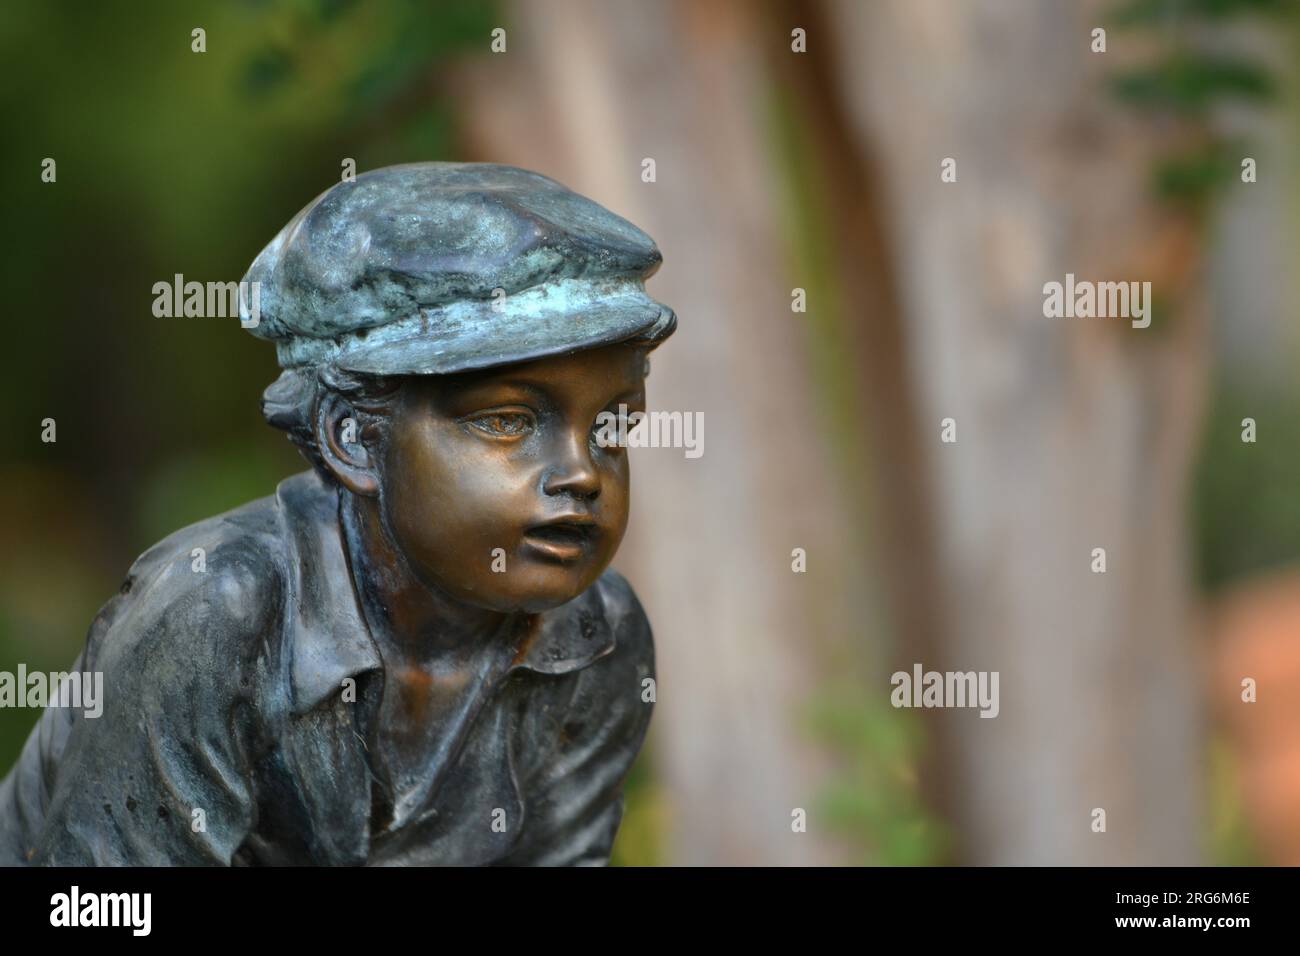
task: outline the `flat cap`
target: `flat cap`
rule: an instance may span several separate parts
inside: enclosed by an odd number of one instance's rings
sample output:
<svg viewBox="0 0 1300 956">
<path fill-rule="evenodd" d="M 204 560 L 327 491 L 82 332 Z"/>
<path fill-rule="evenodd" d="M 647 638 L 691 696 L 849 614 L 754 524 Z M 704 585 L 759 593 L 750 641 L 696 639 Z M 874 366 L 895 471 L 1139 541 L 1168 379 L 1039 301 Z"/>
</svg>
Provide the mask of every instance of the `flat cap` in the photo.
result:
<svg viewBox="0 0 1300 956">
<path fill-rule="evenodd" d="M 241 294 L 241 321 L 256 335 L 276 342 L 279 364 L 286 369 L 325 364 L 370 374 L 442 374 L 511 363 L 634 339 L 655 345 L 676 328 L 674 312 L 645 295 L 644 283 L 663 261 L 653 240 L 629 222 L 541 174 L 499 164 L 421 163 L 380 168 L 331 187 L 298 213 L 256 258 L 243 280 L 257 284 L 257 295 Z"/>
</svg>

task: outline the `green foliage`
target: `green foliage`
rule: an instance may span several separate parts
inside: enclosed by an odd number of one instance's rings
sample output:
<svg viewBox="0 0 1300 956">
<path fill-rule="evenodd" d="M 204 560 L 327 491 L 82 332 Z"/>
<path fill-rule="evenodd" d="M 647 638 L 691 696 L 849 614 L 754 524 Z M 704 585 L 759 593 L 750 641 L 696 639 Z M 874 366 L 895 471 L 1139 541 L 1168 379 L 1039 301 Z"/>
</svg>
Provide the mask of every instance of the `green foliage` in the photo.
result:
<svg viewBox="0 0 1300 956">
<path fill-rule="evenodd" d="M 1300 8 L 1296 0 L 1129 0 L 1111 10 L 1109 22 L 1159 39 L 1163 50 L 1155 62 L 1119 73 L 1110 79 L 1111 93 L 1121 102 L 1149 118 L 1175 120 L 1184 131 L 1173 151 L 1157 160 L 1153 175 L 1154 190 L 1161 200 L 1199 214 L 1221 187 L 1230 182 L 1236 167 L 1229 154 L 1242 155 L 1246 144 L 1226 141 L 1214 128 L 1216 108 L 1228 104 L 1268 105 L 1278 100 L 1278 83 L 1270 71 L 1253 60 L 1207 50 L 1198 39 L 1210 33 L 1209 27 L 1230 19 L 1243 20 L 1269 15 L 1276 20 L 1293 20 Z"/>
<path fill-rule="evenodd" d="M 1294 477 L 1300 473 L 1300 442 L 1295 441 L 1295 423 L 1300 420 L 1300 398 L 1292 393 L 1271 393 L 1219 383 L 1208 421 L 1204 444 L 1208 452 L 1202 455 L 1194 476 L 1193 500 L 1199 579 L 1203 590 L 1214 591 L 1248 574 L 1293 564 L 1300 552 L 1300 498 Z M 1257 442 L 1242 442 L 1242 420 L 1248 417 L 1257 421 Z"/>
<path fill-rule="evenodd" d="M 1267 862 L 1260 850 L 1259 842 L 1251 830 L 1242 797 L 1233 749 L 1221 735 L 1216 735 L 1211 741 L 1209 749 L 1209 776 L 1208 811 L 1211 822 L 1208 847 L 1210 859 L 1216 866 L 1259 866 Z"/>
<path fill-rule="evenodd" d="M 1172 202 L 1191 203 L 1199 197 L 1215 192 L 1235 179 L 1240 171 L 1239 160 L 1245 153 L 1245 144 L 1238 141 L 1230 143 L 1212 142 L 1199 149 L 1166 158 L 1159 162 L 1154 173 L 1154 187 L 1161 198 Z"/>
<path fill-rule="evenodd" d="M 876 865 L 932 865 L 942 859 L 951 841 L 944 827 L 926 811 L 920 792 L 914 757 L 924 746 L 918 716 L 883 705 L 881 692 L 845 682 L 819 689 L 817 700 L 809 708 L 807 724 L 810 735 L 838 759 L 838 764 L 816 804 L 815 817 L 826 820 L 826 827 L 858 850 L 858 863 Z"/>
<path fill-rule="evenodd" d="M 293 75 L 295 66 L 291 55 L 283 49 L 272 46 L 251 54 L 243 73 L 243 90 L 253 97 L 261 97 L 273 92 L 275 88 L 286 82 Z"/>
<path fill-rule="evenodd" d="M 1297 0 L 1133 0 L 1116 10 L 1111 21 L 1121 26 L 1148 26 L 1195 20 L 1214 22 L 1261 14 L 1285 14 L 1294 12 Z"/>
<path fill-rule="evenodd" d="M 662 866 L 668 823 L 668 802 L 653 770 L 653 745 L 642 749 L 630 772 L 624 786 L 625 812 L 611 854 L 611 866 Z"/>
<path fill-rule="evenodd" d="M 1193 116 L 1203 116 L 1214 106 L 1227 99 L 1265 102 L 1273 99 L 1276 93 L 1272 78 L 1266 71 L 1247 60 L 1219 55 L 1199 54 L 1184 51 L 1175 53 L 1153 66 L 1126 72 L 1115 77 L 1113 83 L 1115 94 L 1128 104 L 1145 109 L 1163 109 Z"/>
<path fill-rule="evenodd" d="M 427 3 L 414 0 L 397 0 L 361 5 L 352 0 L 281 0 L 258 5 L 258 41 L 245 55 L 241 73 L 244 94 L 267 105 L 278 106 L 280 100 L 296 104 L 309 95 L 319 103 L 330 104 L 340 122 L 357 121 L 373 111 L 414 95 L 422 113 L 433 106 L 419 86 L 430 65 L 476 47 L 484 50 L 491 28 L 498 23 L 494 4 L 462 0 Z"/>
</svg>

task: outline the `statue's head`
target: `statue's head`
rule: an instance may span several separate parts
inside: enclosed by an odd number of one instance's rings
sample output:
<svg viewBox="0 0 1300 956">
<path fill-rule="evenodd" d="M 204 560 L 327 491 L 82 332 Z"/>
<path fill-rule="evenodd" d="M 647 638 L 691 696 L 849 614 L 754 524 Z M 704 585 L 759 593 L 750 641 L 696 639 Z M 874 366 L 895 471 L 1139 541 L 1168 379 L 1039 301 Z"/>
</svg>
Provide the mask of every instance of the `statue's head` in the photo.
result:
<svg viewBox="0 0 1300 956">
<path fill-rule="evenodd" d="M 539 611 L 567 602 L 591 585 L 613 558 L 627 523 L 629 475 L 626 449 L 601 439 L 602 426 L 616 416 L 644 410 L 647 354 L 676 328 L 673 312 L 644 295 L 644 282 L 662 260 L 652 240 L 629 223 L 539 174 L 499 165 L 428 163 L 379 169 L 333 187 L 300 212 L 260 254 L 244 281 L 258 284 L 255 334 L 276 341 L 283 374 L 264 394 L 263 409 L 270 423 L 285 430 L 325 478 L 375 511 L 390 546 L 419 578 L 463 602 L 500 611 Z"/>
</svg>

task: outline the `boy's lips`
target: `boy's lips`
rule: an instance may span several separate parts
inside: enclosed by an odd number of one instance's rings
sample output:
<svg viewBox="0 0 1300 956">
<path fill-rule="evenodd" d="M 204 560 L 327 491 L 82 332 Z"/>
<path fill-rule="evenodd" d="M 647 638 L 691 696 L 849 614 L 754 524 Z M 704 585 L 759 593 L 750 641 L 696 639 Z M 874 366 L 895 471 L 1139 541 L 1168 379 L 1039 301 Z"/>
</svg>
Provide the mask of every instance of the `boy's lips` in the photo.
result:
<svg viewBox="0 0 1300 956">
<path fill-rule="evenodd" d="M 533 551 L 551 559 L 565 562 L 578 560 L 589 553 L 599 533 L 599 529 L 591 515 L 572 515 L 558 518 L 530 527 L 523 534 L 523 540 Z"/>
</svg>

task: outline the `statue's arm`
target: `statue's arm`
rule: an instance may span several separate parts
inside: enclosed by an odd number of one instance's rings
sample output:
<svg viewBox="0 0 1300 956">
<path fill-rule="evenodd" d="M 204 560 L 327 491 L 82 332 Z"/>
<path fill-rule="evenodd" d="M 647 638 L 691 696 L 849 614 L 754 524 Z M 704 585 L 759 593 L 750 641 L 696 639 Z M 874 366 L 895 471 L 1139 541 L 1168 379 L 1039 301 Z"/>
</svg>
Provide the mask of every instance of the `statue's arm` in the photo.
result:
<svg viewBox="0 0 1300 956">
<path fill-rule="evenodd" d="M 0 783 L 0 866 L 14 866 L 28 863 L 35 852 L 35 843 L 43 825 L 59 757 L 66 743 L 74 718 L 74 710 L 50 707 L 44 710 L 27 739 L 17 762 Z M 77 674 L 83 670 L 84 654 L 79 656 L 70 671 Z"/>
<path fill-rule="evenodd" d="M 111 603 L 93 628 L 81 666 L 103 674 L 103 714 L 95 719 L 73 711 L 56 754 L 36 743 L 31 761 L 41 761 L 49 784 L 43 821 L 27 852 L 30 863 L 52 865 L 227 865 L 256 821 L 249 748 L 259 719 L 257 663 L 248 650 L 262 644 L 257 633 L 275 626 L 279 604 L 273 576 L 235 562 L 218 562 L 210 571 L 195 573 L 185 555 L 156 569 L 149 584 Z"/>
</svg>

